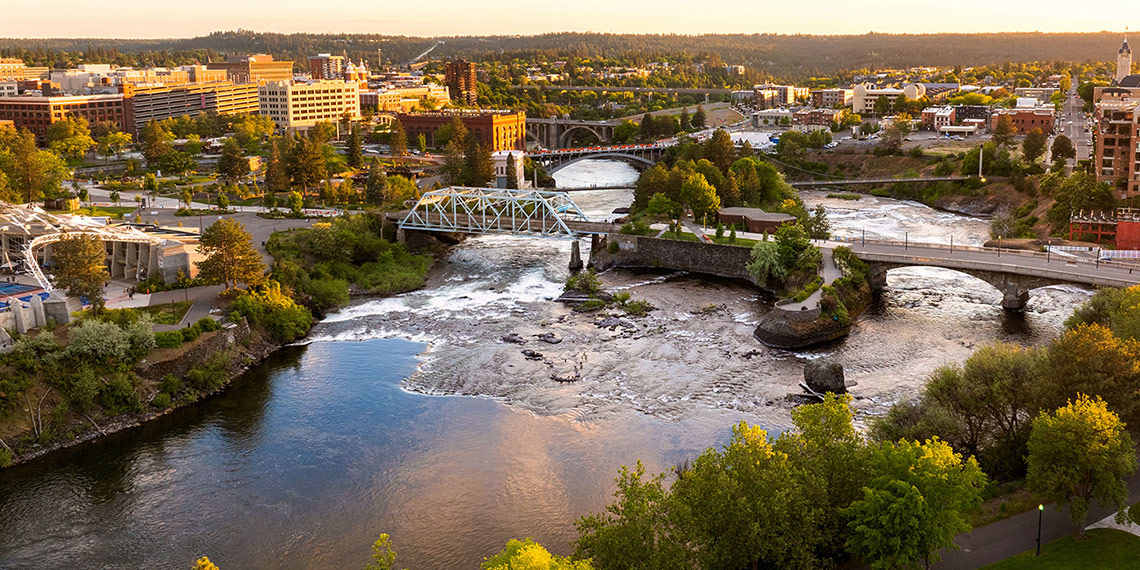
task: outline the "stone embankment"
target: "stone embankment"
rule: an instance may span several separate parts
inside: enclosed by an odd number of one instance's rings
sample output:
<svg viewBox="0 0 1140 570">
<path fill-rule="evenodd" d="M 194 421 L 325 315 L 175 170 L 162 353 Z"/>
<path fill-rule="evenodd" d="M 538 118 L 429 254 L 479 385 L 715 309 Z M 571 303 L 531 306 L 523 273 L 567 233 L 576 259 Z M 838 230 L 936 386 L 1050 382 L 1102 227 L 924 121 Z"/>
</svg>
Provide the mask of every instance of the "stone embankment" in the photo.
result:
<svg viewBox="0 0 1140 570">
<path fill-rule="evenodd" d="M 595 243 L 591 252 L 590 265 L 599 271 L 614 268 L 662 268 L 743 280 L 763 289 L 745 269 L 752 253 L 749 247 L 685 241 L 621 234 L 609 234 Z M 854 320 L 871 302 L 871 290 L 869 286 L 860 287 L 858 299 L 848 299 L 848 318 L 844 320 L 823 315 L 819 306 L 796 311 L 774 309 L 761 316 L 754 336 L 767 346 L 785 349 L 799 349 L 836 340 L 847 336 Z"/>
</svg>

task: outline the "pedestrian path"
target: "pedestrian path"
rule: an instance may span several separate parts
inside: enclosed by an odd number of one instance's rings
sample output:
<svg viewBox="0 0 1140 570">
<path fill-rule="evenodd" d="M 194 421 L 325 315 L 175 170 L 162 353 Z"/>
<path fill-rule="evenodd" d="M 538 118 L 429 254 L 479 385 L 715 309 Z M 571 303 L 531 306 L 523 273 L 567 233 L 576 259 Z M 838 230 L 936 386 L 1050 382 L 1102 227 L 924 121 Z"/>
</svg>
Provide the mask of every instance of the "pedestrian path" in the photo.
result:
<svg viewBox="0 0 1140 570">
<path fill-rule="evenodd" d="M 842 273 L 834 262 L 833 251 L 831 248 L 821 248 L 822 259 L 822 269 L 823 285 L 831 285 L 838 279 L 842 277 Z M 791 311 L 811 310 L 819 307 L 823 292 L 821 287 L 800 303 L 792 303 L 776 306 L 781 309 Z"/>
</svg>

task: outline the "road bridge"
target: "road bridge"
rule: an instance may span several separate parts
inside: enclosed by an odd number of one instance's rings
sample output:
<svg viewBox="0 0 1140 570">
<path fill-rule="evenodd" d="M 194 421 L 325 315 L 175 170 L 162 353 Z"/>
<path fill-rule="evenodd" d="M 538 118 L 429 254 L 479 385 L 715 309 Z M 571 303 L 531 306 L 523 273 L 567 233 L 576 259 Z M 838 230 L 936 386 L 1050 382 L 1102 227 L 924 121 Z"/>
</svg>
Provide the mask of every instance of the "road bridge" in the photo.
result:
<svg viewBox="0 0 1140 570">
<path fill-rule="evenodd" d="M 885 286 L 886 273 L 891 269 L 904 267 L 923 266 L 947 268 L 980 278 L 1001 291 L 1003 296 L 1002 306 L 1009 311 L 1023 311 L 1032 289 L 1059 284 L 1075 284 L 1098 287 L 1128 287 L 1140 284 L 1140 266 L 1117 262 L 1108 262 L 1053 255 L 1048 253 L 985 247 L 969 247 L 935 244 L 916 244 L 904 242 L 861 240 L 850 244 L 853 254 L 870 265 L 872 285 L 877 288 Z"/>
<path fill-rule="evenodd" d="M 643 168 L 652 167 L 662 158 L 666 149 L 676 144 L 675 140 L 671 139 L 648 144 L 585 147 L 581 148 L 563 148 L 552 150 L 539 150 L 527 152 L 527 156 L 533 160 L 542 164 L 546 167 L 548 174 L 552 174 L 572 164 L 589 159 L 612 159 L 623 160 Z"/>
<path fill-rule="evenodd" d="M 789 182 L 790 185 L 796 188 L 810 188 L 836 186 L 857 185 L 883 185 L 897 183 L 920 183 L 941 182 L 945 181 L 950 182 L 958 182 L 967 180 L 967 177 L 961 176 L 947 176 L 943 177 L 922 177 L 900 178 L 879 178 L 857 179 L 840 179 L 821 181 L 807 181 Z"/>
<path fill-rule="evenodd" d="M 634 87 L 612 86 L 580 86 L 558 85 L 527 84 L 513 86 L 514 88 L 532 90 L 561 91 L 584 91 L 607 92 L 648 93 L 688 94 L 692 95 L 733 94 L 733 89 L 717 88 L 681 88 L 659 87 Z"/>
<path fill-rule="evenodd" d="M 575 132 L 587 132 L 593 134 L 599 142 L 607 143 L 613 140 L 614 128 L 621 124 L 622 120 L 598 121 L 591 121 L 557 118 L 535 118 L 527 117 L 526 122 L 526 134 L 541 146 L 545 148 L 562 148 L 569 145 Z"/>
</svg>

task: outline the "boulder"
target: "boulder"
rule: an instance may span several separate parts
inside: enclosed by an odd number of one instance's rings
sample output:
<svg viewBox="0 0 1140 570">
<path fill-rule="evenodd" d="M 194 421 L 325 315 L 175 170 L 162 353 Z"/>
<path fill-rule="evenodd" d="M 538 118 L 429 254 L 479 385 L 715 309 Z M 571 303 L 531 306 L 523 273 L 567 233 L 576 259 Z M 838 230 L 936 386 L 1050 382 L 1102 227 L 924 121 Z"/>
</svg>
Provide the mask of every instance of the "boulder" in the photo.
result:
<svg viewBox="0 0 1140 570">
<path fill-rule="evenodd" d="M 501 341 L 505 343 L 520 344 L 525 344 L 526 340 L 521 337 L 516 333 L 513 332 L 508 335 L 501 337 Z"/>
<path fill-rule="evenodd" d="M 837 394 L 846 394 L 846 388 L 843 366 L 835 362 L 823 359 L 819 359 L 808 362 L 804 369 L 804 379 L 809 388 L 818 393 L 825 393 L 829 392 Z"/>
</svg>

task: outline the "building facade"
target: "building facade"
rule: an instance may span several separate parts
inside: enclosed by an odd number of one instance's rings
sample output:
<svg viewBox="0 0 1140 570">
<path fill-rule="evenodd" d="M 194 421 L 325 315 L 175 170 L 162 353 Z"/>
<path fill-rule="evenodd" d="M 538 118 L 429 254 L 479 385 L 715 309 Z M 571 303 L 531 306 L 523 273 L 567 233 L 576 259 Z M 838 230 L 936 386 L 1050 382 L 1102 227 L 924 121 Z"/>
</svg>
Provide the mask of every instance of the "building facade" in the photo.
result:
<svg viewBox="0 0 1140 570">
<path fill-rule="evenodd" d="M 46 77 L 49 71 L 48 67 L 28 67 L 21 59 L 5 58 L 0 58 L 0 81 L 20 81 L 41 79 Z"/>
<path fill-rule="evenodd" d="M 10 120 L 16 128 L 27 128 L 35 135 L 38 144 L 45 144 L 47 130 L 50 125 L 69 116 L 85 117 L 89 122 L 110 122 L 122 129 L 124 122 L 124 97 L 120 94 L 110 95 L 56 96 L 33 96 L 29 95 L 0 98 L 0 120 Z"/>
<path fill-rule="evenodd" d="M 461 60 L 448 62 L 445 72 L 445 83 L 449 87 L 451 95 L 456 101 L 468 105 L 477 105 L 477 80 L 476 67 L 474 63 Z"/>
<path fill-rule="evenodd" d="M 462 121 L 470 133 L 474 134 L 483 146 L 492 152 L 499 151 L 525 151 L 526 127 L 526 115 L 523 111 L 491 110 L 471 111 L 449 110 L 429 112 L 399 113 L 397 117 L 404 127 L 409 140 L 415 140 L 421 133 L 425 136 L 428 146 L 437 147 L 434 137 L 437 129 L 451 121 L 452 117 L 458 116 Z"/>
<path fill-rule="evenodd" d="M 814 106 L 820 108 L 828 108 L 845 107 L 850 106 L 854 95 L 854 89 L 844 89 L 837 88 L 833 89 L 822 89 L 811 91 L 811 99 Z"/>
<path fill-rule="evenodd" d="M 260 113 L 272 119 L 279 129 L 287 131 L 304 131 L 314 126 L 319 122 L 339 122 L 346 114 L 353 120 L 360 120 L 360 107 L 359 84 L 354 82 L 325 80 L 308 82 L 278 81 L 264 83 L 258 87 Z"/>
<path fill-rule="evenodd" d="M 362 109 L 368 108 L 381 112 L 409 112 L 419 107 L 423 98 L 431 101 L 439 107 L 450 103 L 450 89 L 446 86 L 430 84 L 409 87 L 400 87 L 382 88 L 371 90 L 361 90 L 360 95 Z"/>
<path fill-rule="evenodd" d="M 1017 107 L 1006 109 L 997 109 L 993 111 L 990 120 L 991 131 L 1003 117 L 1009 117 L 1018 135 L 1025 135 L 1035 129 L 1039 129 L 1046 134 L 1050 134 L 1054 131 L 1055 115 L 1055 108 L 1051 105 L 1034 105 L 1036 106 Z"/>
<path fill-rule="evenodd" d="M 1140 99 L 1128 98 L 1110 98 L 1101 100 L 1096 106 L 1095 118 L 1098 130 L 1093 159 L 1098 181 L 1108 182 L 1114 186 L 1114 194 L 1121 199 L 1137 195 L 1140 191 L 1140 123 L 1137 110 L 1140 105 Z"/>
<path fill-rule="evenodd" d="M 251 83 L 234 84 L 226 80 L 214 83 L 192 84 L 172 86 L 143 86 L 127 85 L 123 86 L 124 131 L 136 136 L 150 120 L 162 120 L 184 116 L 194 117 L 204 113 L 223 114 L 254 114 L 259 112 L 259 85 Z"/>
<path fill-rule="evenodd" d="M 224 62 L 214 62 L 208 64 L 208 68 L 214 70 L 224 70 L 227 74 L 227 79 L 234 83 L 254 83 L 274 81 L 287 81 L 293 79 L 293 61 L 275 61 L 272 55 L 258 54 L 257 55 L 231 56 Z"/>
<path fill-rule="evenodd" d="M 1124 78 L 1131 75 L 1132 54 L 1126 38 L 1125 38 L 1121 47 L 1118 52 L 1116 71 L 1115 78 L 1115 82 L 1118 83 Z"/>
<path fill-rule="evenodd" d="M 342 56 L 336 56 L 326 53 L 308 58 L 309 69 L 311 77 L 315 80 L 330 79 L 344 79 L 346 57 Z"/>
<path fill-rule="evenodd" d="M 853 113 L 862 114 L 873 114 L 875 104 L 880 97 L 884 97 L 893 104 L 900 96 L 905 96 L 911 100 L 916 100 L 926 96 L 926 89 L 924 85 L 916 83 L 912 83 L 899 87 L 876 87 L 870 84 L 859 84 L 853 88 L 852 103 Z"/>
</svg>

